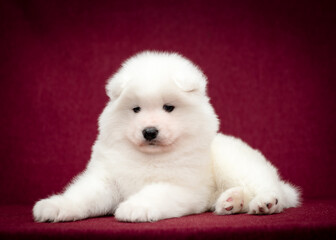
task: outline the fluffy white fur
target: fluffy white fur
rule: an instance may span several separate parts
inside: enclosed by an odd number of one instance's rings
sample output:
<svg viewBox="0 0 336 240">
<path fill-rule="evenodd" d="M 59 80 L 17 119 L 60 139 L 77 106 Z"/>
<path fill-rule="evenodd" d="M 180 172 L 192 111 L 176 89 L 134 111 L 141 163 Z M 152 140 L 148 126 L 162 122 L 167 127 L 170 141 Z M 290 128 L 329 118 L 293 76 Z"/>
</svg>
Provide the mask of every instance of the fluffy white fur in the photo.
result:
<svg viewBox="0 0 336 240">
<path fill-rule="evenodd" d="M 99 133 L 92 150 L 92 155 L 85 171 L 75 178 L 64 192 L 39 201 L 35 205 L 33 209 L 34 220 L 41 222 L 48 221 L 54 222 L 70 221 L 108 214 L 114 214 L 116 218 L 122 221 L 137 222 L 153 221 L 203 212 L 212 209 L 218 214 L 227 214 L 247 212 L 253 214 L 269 214 L 281 211 L 285 208 L 298 206 L 299 202 L 299 193 L 295 188 L 281 180 L 275 168 L 265 159 L 263 155 L 238 139 L 217 133 L 219 122 L 206 94 L 206 78 L 202 72 L 188 60 L 175 53 L 143 52 L 126 61 L 118 72 L 110 78 L 105 89 L 110 99 L 99 119 Z M 159 132 L 154 140 L 146 140 L 143 131 L 149 127 L 155 127 Z M 164 106 L 174 106 L 173 111 L 167 111 Z"/>
</svg>

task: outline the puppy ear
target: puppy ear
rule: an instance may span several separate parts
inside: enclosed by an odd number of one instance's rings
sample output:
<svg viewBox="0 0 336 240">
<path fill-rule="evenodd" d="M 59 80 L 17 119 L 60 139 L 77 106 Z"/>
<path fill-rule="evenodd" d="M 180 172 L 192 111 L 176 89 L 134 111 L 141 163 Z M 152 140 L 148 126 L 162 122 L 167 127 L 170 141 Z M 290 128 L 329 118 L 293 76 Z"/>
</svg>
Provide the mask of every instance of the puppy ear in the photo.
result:
<svg viewBox="0 0 336 240">
<path fill-rule="evenodd" d="M 180 75 L 176 75 L 173 77 L 176 85 L 182 90 L 186 92 L 198 92 L 202 94 L 205 94 L 206 92 L 206 78 L 203 74 L 192 75 L 187 74 L 189 75 L 178 74 Z"/>
<path fill-rule="evenodd" d="M 117 73 L 110 77 L 107 82 L 105 89 L 106 89 L 106 92 L 110 99 L 113 101 L 119 97 L 126 85 L 127 81 L 127 77 L 123 75 L 119 72 L 117 72 Z"/>
</svg>

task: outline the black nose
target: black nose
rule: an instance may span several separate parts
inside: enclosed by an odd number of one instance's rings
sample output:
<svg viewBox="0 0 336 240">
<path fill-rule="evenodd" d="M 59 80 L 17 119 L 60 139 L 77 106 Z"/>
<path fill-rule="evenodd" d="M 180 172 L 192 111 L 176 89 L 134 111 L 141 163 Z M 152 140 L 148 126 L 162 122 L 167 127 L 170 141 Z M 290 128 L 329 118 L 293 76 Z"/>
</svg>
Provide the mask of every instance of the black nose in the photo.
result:
<svg viewBox="0 0 336 240">
<path fill-rule="evenodd" d="M 142 132 L 144 137 L 147 141 L 150 141 L 156 138 L 159 132 L 157 128 L 153 127 L 149 127 L 145 128 Z"/>
</svg>

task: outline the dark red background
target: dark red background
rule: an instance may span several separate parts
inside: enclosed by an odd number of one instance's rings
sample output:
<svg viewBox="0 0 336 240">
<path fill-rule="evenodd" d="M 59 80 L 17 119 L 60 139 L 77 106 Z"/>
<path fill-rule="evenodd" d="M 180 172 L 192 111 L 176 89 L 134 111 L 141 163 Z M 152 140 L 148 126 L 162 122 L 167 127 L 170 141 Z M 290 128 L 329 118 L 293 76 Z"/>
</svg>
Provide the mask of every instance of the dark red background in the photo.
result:
<svg viewBox="0 0 336 240">
<path fill-rule="evenodd" d="M 189 58 L 201 67 L 209 79 L 209 94 L 221 121 L 221 130 L 225 133 L 241 137 L 251 145 L 261 150 L 279 169 L 282 176 L 302 188 L 305 198 L 328 198 L 336 196 L 335 179 L 336 167 L 335 162 L 336 118 L 335 112 L 336 22 L 334 1 L 148 1 L 0 1 L 0 102 L 1 110 L 0 127 L 1 131 L 0 146 L 0 180 L 1 204 L 31 204 L 38 199 L 60 190 L 77 174 L 84 169 L 97 133 L 97 119 L 108 99 L 103 88 L 107 78 L 119 68 L 121 62 L 133 54 L 145 50 L 157 50 L 176 51 Z"/>
</svg>

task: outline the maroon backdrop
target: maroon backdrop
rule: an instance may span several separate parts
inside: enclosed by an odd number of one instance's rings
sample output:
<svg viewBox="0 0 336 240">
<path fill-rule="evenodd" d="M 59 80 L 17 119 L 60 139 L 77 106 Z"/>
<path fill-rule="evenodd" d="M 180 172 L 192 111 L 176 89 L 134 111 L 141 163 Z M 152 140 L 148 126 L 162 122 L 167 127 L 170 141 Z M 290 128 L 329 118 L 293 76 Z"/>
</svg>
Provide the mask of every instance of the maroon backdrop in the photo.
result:
<svg viewBox="0 0 336 240">
<path fill-rule="evenodd" d="M 0 102 L 1 110 L 0 127 L 1 131 L 0 144 L 0 180 L 1 204 L 16 203 L 32 204 L 35 200 L 61 190 L 74 176 L 84 169 L 97 133 L 97 118 L 108 99 L 103 88 L 107 78 L 117 70 L 123 60 L 135 53 L 145 50 L 177 51 L 197 63 L 209 78 L 209 94 L 221 121 L 221 130 L 225 133 L 241 137 L 251 145 L 261 150 L 279 169 L 281 175 L 302 188 L 305 198 L 326 198 L 336 196 L 335 179 L 336 136 L 335 97 L 336 87 L 335 80 L 335 41 L 335 7 L 332 1 L 117 1 L 0 1 Z"/>
</svg>

